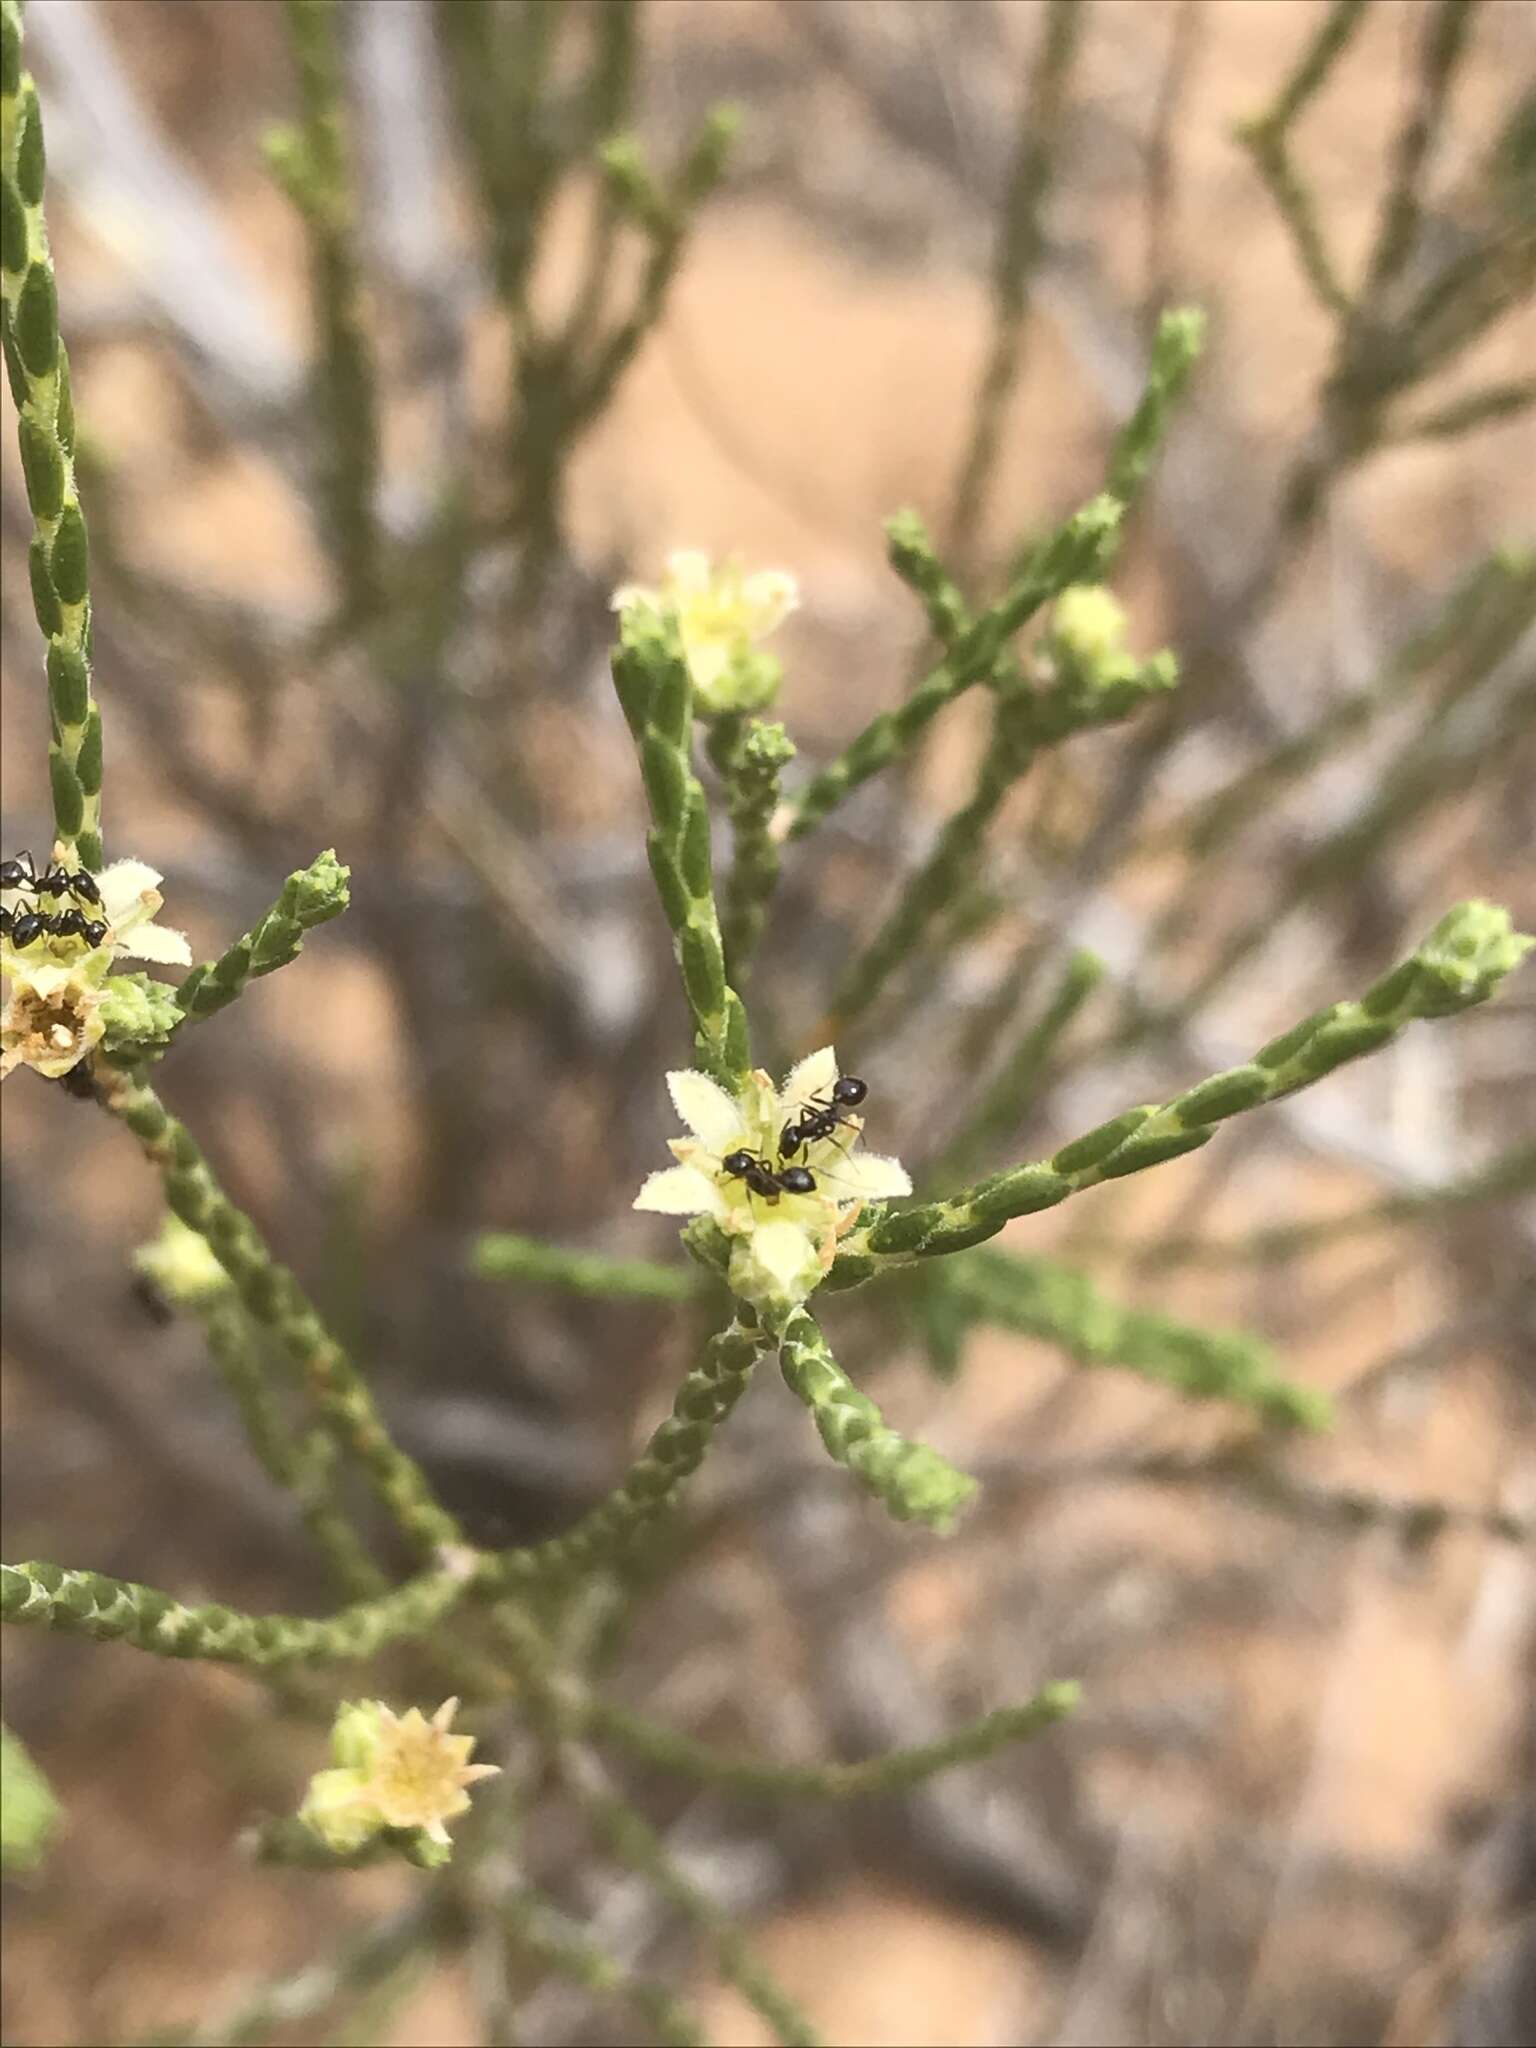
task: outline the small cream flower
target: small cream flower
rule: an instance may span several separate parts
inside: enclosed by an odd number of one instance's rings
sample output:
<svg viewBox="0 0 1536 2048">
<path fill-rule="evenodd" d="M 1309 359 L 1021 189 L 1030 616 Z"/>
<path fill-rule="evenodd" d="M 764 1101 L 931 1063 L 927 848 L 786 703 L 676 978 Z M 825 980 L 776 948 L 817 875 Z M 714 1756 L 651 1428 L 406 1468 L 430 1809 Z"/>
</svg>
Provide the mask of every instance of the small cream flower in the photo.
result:
<svg viewBox="0 0 1536 2048">
<path fill-rule="evenodd" d="M 757 710 L 774 697 L 780 677 L 777 663 L 753 653 L 754 645 L 773 633 L 799 602 L 796 579 L 785 571 L 765 570 L 746 574 L 735 560 L 716 566 L 701 551 L 683 550 L 669 555 L 665 577 L 659 589 L 627 584 L 614 593 L 612 608 L 619 611 L 640 602 L 675 616 L 688 669 L 703 709 L 713 712 Z"/>
<path fill-rule="evenodd" d="M 468 1762 L 476 1738 L 450 1733 L 459 1701 L 451 1697 L 428 1720 L 417 1707 L 399 1716 L 379 1700 L 342 1705 L 332 1729 L 332 1751 L 338 1765 L 313 1776 L 299 1818 L 341 1854 L 357 1847 L 384 1828 L 421 1829 L 433 1842 L 448 1843 L 447 1821 L 466 1811 L 471 1803 L 467 1786 L 499 1772 L 498 1766 Z"/>
<path fill-rule="evenodd" d="M 863 1120 L 847 1116 L 828 1137 L 815 1139 L 784 1161 L 780 1152 L 782 1133 L 808 1107 L 829 1103 L 838 1074 L 835 1052 L 828 1046 L 798 1063 L 778 1090 L 764 1071 L 755 1070 L 735 1098 L 709 1076 L 689 1069 L 666 1075 L 673 1105 L 693 1136 L 668 1142 L 678 1164 L 649 1175 L 633 1205 L 637 1209 L 678 1216 L 709 1215 L 734 1242 L 730 1279 L 735 1291 L 754 1302 L 799 1302 L 818 1284 L 832 1264 L 838 1240 L 852 1228 L 865 1201 L 910 1194 L 911 1181 L 896 1159 L 855 1151 Z M 789 1164 L 810 1170 L 814 1192 L 756 1192 L 749 1178 L 725 1163 L 743 1152 L 775 1174 Z"/>
<path fill-rule="evenodd" d="M 0 1015 L 0 1080 L 23 1064 L 51 1079 L 68 1072 L 99 1043 L 106 1025 L 100 1014 L 104 984 L 120 958 L 140 959 L 162 964 L 191 965 L 191 952 L 185 935 L 153 922 L 164 899 L 157 886 L 162 877 L 143 862 L 124 858 L 94 876 L 101 902 L 79 904 L 85 919 L 108 927 L 101 944 L 92 947 L 82 935 L 44 932 L 18 949 L 10 932 L 0 935 L 0 974 L 6 983 L 7 999 Z M 35 891 L 6 889 L 5 907 L 20 916 L 39 908 Z"/>
</svg>

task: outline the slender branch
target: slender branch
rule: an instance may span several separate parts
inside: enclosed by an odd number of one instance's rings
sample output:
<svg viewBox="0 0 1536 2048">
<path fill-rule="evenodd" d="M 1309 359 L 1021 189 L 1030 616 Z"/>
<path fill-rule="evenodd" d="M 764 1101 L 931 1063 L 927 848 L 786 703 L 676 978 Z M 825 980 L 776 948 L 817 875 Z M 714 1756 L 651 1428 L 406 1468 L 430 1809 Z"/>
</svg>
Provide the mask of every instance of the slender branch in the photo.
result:
<svg viewBox="0 0 1536 2048">
<path fill-rule="evenodd" d="M 1052 1051 L 1098 986 L 1105 964 L 1088 949 L 1078 949 L 1067 959 L 1057 985 L 1039 1015 L 1031 1020 L 985 1091 L 929 1169 L 931 1179 L 942 1185 L 971 1169 L 990 1146 L 1016 1134 L 1040 1090 Z"/>
<path fill-rule="evenodd" d="M 764 927 L 780 871 L 780 844 L 771 827 L 780 803 L 780 772 L 796 752 L 782 725 L 752 720 L 726 755 L 722 766 L 727 806 L 733 829 L 733 855 L 725 886 L 721 923 L 727 969 L 734 986 L 742 987 Z"/>
<path fill-rule="evenodd" d="M 1018 378 L 1033 278 L 1044 248 L 1043 214 L 1053 182 L 1068 81 L 1088 9 L 1080 0 L 1050 0 L 1041 49 L 1020 102 L 1013 160 L 999 223 L 993 280 L 993 324 L 989 351 L 974 401 L 968 441 L 956 481 L 948 531 L 949 548 L 962 562 L 971 558 L 997 462 L 1008 403 Z"/>
<path fill-rule="evenodd" d="M 46 642 L 50 726 L 49 761 L 55 832 L 67 863 L 98 871 L 103 863 L 101 831 L 102 727 L 92 677 L 88 534 L 75 476 L 75 424 L 68 359 L 59 329 L 57 291 L 44 211 L 45 153 L 41 111 L 33 78 L 22 66 L 22 15 L 19 0 L 0 0 L 0 296 L 4 360 L 17 410 L 21 461 L 34 528 L 29 557 L 33 609 Z"/>
<path fill-rule="evenodd" d="M 714 888 L 708 804 L 692 764 L 692 684 L 674 620 L 642 604 L 628 605 L 620 617 L 620 643 L 612 659 L 615 687 L 637 745 L 652 821 L 646 847 L 661 904 L 671 930 L 701 1064 L 728 1087 L 739 1087 L 750 1063 L 746 1013 L 727 977 L 724 947 Z"/>
<path fill-rule="evenodd" d="M 309 244 L 312 312 L 318 340 L 317 427 L 324 452 L 319 483 L 322 540 L 336 567 L 346 619 L 362 621 L 377 614 L 382 596 L 379 524 L 376 505 L 380 466 L 378 381 L 356 234 L 357 203 L 343 81 L 339 26 L 341 11 L 335 0 L 285 0 L 283 14 L 298 74 L 300 119 L 267 137 L 268 161 L 303 220 Z"/>
<path fill-rule="evenodd" d="M 1251 1408 L 1266 1421 L 1286 1427 L 1325 1428 L 1332 1422 L 1332 1405 L 1324 1391 L 1285 1380 L 1268 1345 L 1244 1332 L 1194 1325 L 1170 1316 L 1123 1307 L 1101 1292 L 1086 1275 L 1048 1260 L 1019 1258 L 995 1251 L 972 1251 L 922 1270 L 927 1285 L 939 1289 L 942 1310 L 971 1322 L 1012 1330 L 1059 1346 L 1082 1366 L 1122 1368 L 1174 1389 L 1186 1399 L 1230 1401 Z"/>
<path fill-rule="evenodd" d="M 610 1997 L 634 2009 L 668 2048 L 703 2048 L 706 2038 L 696 2018 L 676 1995 L 656 1981 L 628 1970 L 592 1937 L 575 1929 L 541 1892 L 523 1884 L 500 1902 L 500 1919 L 508 1941 L 530 1959 L 599 1997 Z"/>
<path fill-rule="evenodd" d="M 473 1248 L 473 1267 L 482 1277 L 531 1286 L 546 1286 L 596 1298 L 620 1298 L 675 1302 L 696 1298 L 707 1286 L 706 1278 L 694 1267 L 667 1266 L 648 1261 L 617 1258 L 555 1246 L 512 1232 L 483 1233 Z"/>
<path fill-rule="evenodd" d="M 649 1882 L 702 1933 L 711 1950 L 720 1976 L 735 1987 L 766 2023 L 783 2048 L 819 2048 L 820 2036 L 810 2021 L 760 1961 L 727 1912 L 684 1873 L 658 1833 L 631 1802 L 614 1791 L 592 1759 L 567 1751 L 562 1760 L 561 1776 L 610 1853 Z"/>
<path fill-rule="evenodd" d="M 664 1770 L 750 1796 L 824 1799 L 835 1802 L 902 1792 L 958 1765 L 984 1760 L 1017 1742 L 1032 1739 L 1072 1713 L 1080 1701 L 1080 1687 L 1066 1680 L 1046 1687 L 1026 1703 L 992 1711 L 945 1738 L 855 1763 L 791 1764 L 725 1753 L 611 1701 L 592 1702 L 585 1714 L 592 1731 Z"/>
<path fill-rule="evenodd" d="M 291 962 L 302 949 L 304 934 L 347 909 L 350 870 L 338 862 L 333 851 L 327 850 L 306 869 L 290 874 L 277 900 L 261 919 L 216 961 L 195 966 L 179 986 L 175 994 L 186 1023 L 212 1015 L 242 994 L 250 982 Z"/>
<path fill-rule="evenodd" d="M 1036 613 L 1071 584 L 1093 579 L 1121 517 L 1121 507 L 1109 496 L 1101 494 L 1070 519 L 1031 557 L 1000 601 L 981 616 L 895 710 L 879 713 L 837 758 L 818 773 L 792 804 L 784 835 L 792 840 L 808 834 L 867 780 L 912 747 L 945 705 L 989 676 L 1007 641 Z"/>
<path fill-rule="evenodd" d="M 879 1256 L 929 1256 L 965 1249 L 994 1236 L 1010 1219 L 1050 1208 L 1092 1185 L 1146 1169 L 1207 1144 L 1225 1118 L 1314 1084 L 1337 1067 L 1384 1045 L 1414 1020 L 1448 1015 L 1487 999 L 1534 942 L 1513 932 L 1507 912 L 1472 901 L 1449 911 L 1414 954 L 1355 1002 L 1335 1003 L 1261 1048 L 1248 1063 L 1207 1080 L 1166 1104 L 1138 1106 L 1096 1128 L 1044 1161 L 1001 1171 L 953 1198 L 889 1215 L 851 1236 L 839 1262 L 847 1285 L 875 1271 Z"/>
<path fill-rule="evenodd" d="M 443 1545 L 464 1542 L 458 1523 L 438 1502 L 418 1464 L 394 1444 L 361 1372 L 327 1328 L 292 1272 L 275 1261 L 252 1221 L 228 1200 L 188 1130 L 169 1114 L 153 1089 L 142 1079 L 108 1069 L 102 1073 L 100 1093 L 104 1105 L 127 1126 L 161 1176 L 167 1203 L 174 1213 L 205 1238 L 250 1315 L 280 1341 L 299 1368 L 313 1406 L 357 1460 L 408 1540 L 422 1556 L 435 1557 Z"/>
<path fill-rule="evenodd" d="M 768 1339 L 745 1304 L 737 1302 L 734 1322 L 711 1340 L 700 1363 L 691 1370 L 678 1389 L 670 1414 L 659 1426 L 622 1483 L 567 1533 L 534 1546 L 500 1552 L 488 1560 L 481 1580 L 490 1592 L 512 1591 L 529 1584 L 564 1584 L 610 1560 L 661 1514 L 672 1508 L 704 1457 L 716 1433 L 739 1401 Z"/>
<path fill-rule="evenodd" d="M 1237 137 L 1249 150 L 1293 241 L 1302 272 L 1321 304 L 1338 319 L 1348 318 L 1351 302 L 1322 236 L 1311 195 L 1290 163 L 1289 130 L 1309 100 L 1315 95 L 1359 28 L 1371 0 L 1335 0 L 1293 74 L 1267 111 L 1240 126 Z"/>
<path fill-rule="evenodd" d="M 467 1595 L 473 1580 L 473 1561 L 460 1560 L 421 1575 L 377 1598 L 358 1602 L 323 1620 L 282 1614 L 250 1615 L 219 1604 L 185 1605 L 165 1593 L 143 1585 L 43 1561 L 0 1566 L 0 1620 L 108 1640 L 121 1640 L 153 1655 L 264 1666 L 298 1661 L 359 1660 L 371 1657 L 388 1643 L 426 1634 Z"/>
<path fill-rule="evenodd" d="M 780 1341 L 780 1363 L 786 1383 L 809 1410 L 829 1455 L 898 1520 L 919 1520 L 944 1533 L 975 1493 L 975 1482 L 926 1446 L 906 1440 L 886 1424 L 877 1404 L 853 1385 L 832 1354 L 819 1327 L 804 1310 L 797 1310 L 785 1325 Z"/>
</svg>

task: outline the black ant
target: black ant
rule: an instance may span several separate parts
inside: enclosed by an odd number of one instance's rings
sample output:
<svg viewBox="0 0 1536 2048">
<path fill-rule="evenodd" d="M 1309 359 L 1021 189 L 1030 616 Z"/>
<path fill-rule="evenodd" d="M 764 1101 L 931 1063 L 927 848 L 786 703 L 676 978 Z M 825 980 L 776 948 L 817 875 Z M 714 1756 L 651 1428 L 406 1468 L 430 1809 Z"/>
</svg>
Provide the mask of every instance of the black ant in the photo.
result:
<svg viewBox="0 0 1536 2048">
<path fill-rule="evenodd" d="M 61 913 L 53 914 L 50 921 L 53 933 L 58 936 L 79 936 L 92 948 L 101 946 L 107 937 L 108 927 L 104 921 L 88 919 L 82 911 L 75 907 Z"/>
<path fill-rule="evenodd" d="M 9 907 L 0 906 L 0 933 L 9 938 L 14 946 L 20 948 L 29 944 L 47 929 L 47 920 L 44 914 L 37 912 L 18 913 Z"/>
<path fill-rule="evenodd" d="M 743 1178 L 749 1190 L 771 1203 L 777 1203 L 782 1194 L 801 1195 L 815 1193 L 816 1177 L 804 1166 L 775 1171 L 759 1156 L 742 1148 L 726 1156 L 721 1162 L 723 1170 L 730 1178 Z"/>
<path fill-rule="evenodd" d="M 23 849 L 17 857 L 7 859 L 0 863 L 0 888 L 24 888 L 34 890 L 38 887 L 38 877 L 30 851 Z"/>
<path fill-rule="evenodd" d="M 93 948 L 101 945 L 106 939 L 108 927 L 103 921 L 87 919 L 77 907 L 61 912 L 28 911 L 19 914 L 9 907 L 0 907 L 0 930 L 19 951 L 44 935 L 82 938 Z"/>
<path fill-rule="evenodd" d="M 815 1095 L 802 1108 L 798 1116 L 785 1126 L 779 1141 L 779 1156 L 783 1159 L 813 1142 L 830 1137 L 839 1126 L 848 1126 L 853 1121 L 839 1112 L 856 1107 L 867 1098 L 868 1084 L 857 1076 L 847 1075 L 839 1078 L 830 1089 L 830 1103 Z"/>
<path fill-rule="evenodd" d="M 39 875 L 30 851 L 24 849 L 17 857 L 0 863 L 0 888 L 22 889 L 41 896 L 61 897 L 67 894 L 94 905 L 101 902 L 99 887 L 93 878 L 83 870 L 69 870 L 54 862 Z"/>
</svg>

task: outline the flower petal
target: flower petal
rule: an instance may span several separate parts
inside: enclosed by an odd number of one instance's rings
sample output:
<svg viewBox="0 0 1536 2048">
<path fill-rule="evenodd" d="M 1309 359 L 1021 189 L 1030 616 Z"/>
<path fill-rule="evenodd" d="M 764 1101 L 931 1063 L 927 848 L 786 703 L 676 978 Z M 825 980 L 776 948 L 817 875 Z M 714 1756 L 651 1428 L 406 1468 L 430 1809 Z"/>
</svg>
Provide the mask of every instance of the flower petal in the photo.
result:
<svg viewBox="0 0 1536 2048">
<path fill-rule="evenodd" d="M 712 578 L 710 558 L 701 550 L 677 550 L 668 555 L 666 566 L 667 596 L 671 601 L 704 595 L 709 591 Z"/>
<path fill-rule="evenodd" d="M 145 891 L 157 893 L 162 876 L 146 863 L 129 858 L 112 862 L 96 878 L 100 890 L 103 911 L 108 921 L 115 925 L 129 918 L 134 911 L 141 909 Z"/>
<path fill-rule="evenodd" d="M 682 628 L 683 647 L 690 675 L 696 689 L 706 693 L 718 683 L 731 663 L 730 645 L 714 631 L 703 632 L 684 621 Z"/>
<path fill-rule="evenodd" d="M 750 1242 L 751 1257 L 757 1267 L 786 1291 L 806 1292 L 820 1274 L 820 1258 L 816 1242 L 805 1230 L 792 1222 L 786 1220 L 763 1223 L 753 1231 Z"/>
<path fill-rule="evenodd" d="M 798 586 L 794 577 L 787 572 L 774 570 L 754 572 L 743 580 L 741 594 L 743 623 L 748 636 L 755 640 L 770 635 L 799 604 Z"/>
<path fill-rule="evenodd" d="M 725 1204 L 712 1178 L 695 1166 L 680 1165 L 650 1173 L 632 1204 L 634 1209 L 669 1215 L 722 1214 Z"/>
<path fill-rule="evenodd" d="M 880 1199 L 908 1195 L 913 1191 L 910 1178 L 899 1161 L 892 1157 L 864 1152 L 848 1154 L 836 1168 L 817 1166 L 818 1175 L 838 1199 Z"/>
<path fill-rule="evenodd" d="M 838 1078 L 838 1067 L 834 1048 L 828 1046 L 801 1059 L 786 1078 L 780 1095 L 786 1111 L 801 1108 L 814 1096 L 828 1093 Z"/>
<path fill-rule="evenodd" d="M 19 991 L 24 990 L 45 1003 L 67 985 L 80 979 L 75 964 L 65 965 L 46 957 L 30 960 L 23 955 L 8 953 L 3 962 L 5 973 Z"/>
<path fill-rule="evenodd" d="M 127 936 L 113 942 L 114 955 L 143 959 L 161 964 L 192 965 L 192 955 L 189 942 L 185 933 L 151 922 L 130 929 Z"/>
<path fill-rule="evenodd" d="M 711 1077 L 696 1070 L 675 1070 L 666 1075 L 668 1090 L 678 1115 L 698 1139 L 717 1157 L 723 1156 L 742 1139 L 744 1128 L 742 1113 L 734 1099 Z"/>
</svg>

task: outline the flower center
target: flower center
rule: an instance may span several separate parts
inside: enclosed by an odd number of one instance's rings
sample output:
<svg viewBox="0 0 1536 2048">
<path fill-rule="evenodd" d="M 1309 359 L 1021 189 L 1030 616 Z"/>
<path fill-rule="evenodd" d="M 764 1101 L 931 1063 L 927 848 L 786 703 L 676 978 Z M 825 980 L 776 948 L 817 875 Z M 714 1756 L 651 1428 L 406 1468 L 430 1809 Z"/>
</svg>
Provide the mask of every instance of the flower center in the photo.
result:
<svg viewBox="0 0 1536 2048">
<path fill-rule="evenodd" d="M 452 1810 L 458 1794 L 457 1775 L 449 1760 L 418 1739 L 415 1743 L 391 1744 L 375 1766 L 374 1781 L 379 1805 L 394 1825 L 421 1825 Z"/>
</svg>

